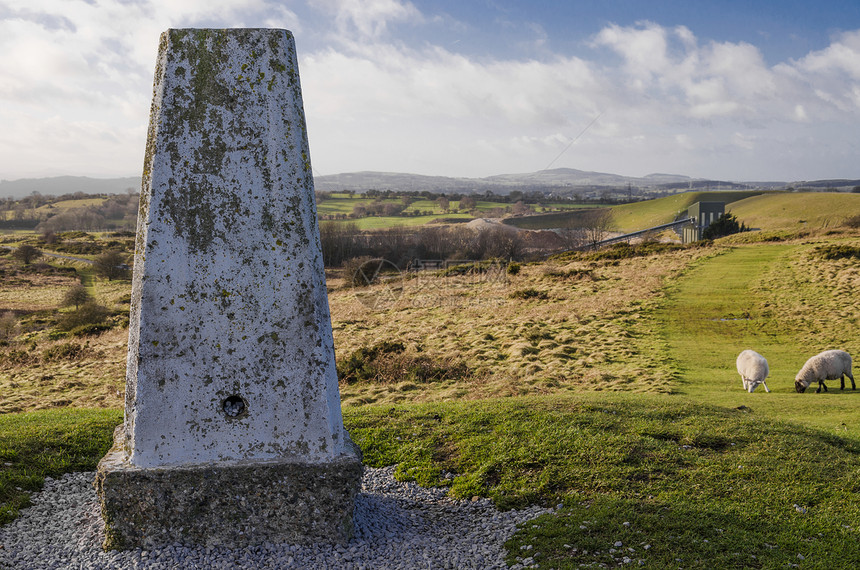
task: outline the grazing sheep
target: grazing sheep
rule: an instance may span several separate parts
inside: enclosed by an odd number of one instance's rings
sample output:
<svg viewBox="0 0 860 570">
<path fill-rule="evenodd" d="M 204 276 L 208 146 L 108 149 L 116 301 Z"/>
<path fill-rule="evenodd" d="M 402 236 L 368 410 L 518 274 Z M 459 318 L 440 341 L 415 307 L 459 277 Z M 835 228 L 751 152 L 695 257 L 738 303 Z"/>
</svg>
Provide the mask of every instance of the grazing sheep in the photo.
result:
<svg viewBox="0 0 860 570">
<path fill-rule="evenodd" d="M 848 376 L 851 381 L 852 389 L 856 389 L 854 378 L 851 371 L 852 363 L 851 357 L 847 352 L 839 350 L 828 350 L 808 359 L 796 376 L 795 383 L 796 391 L 801 394 L 813 382 L 817 381 L 819 386 L 815 393 L 820 393 L 823 386 L 824 391 L 829 391 L 823 381 L 839 378 L 841 382 L 841 389 L 845 388 L 844 376 Z"/>
<path fill-rule="evenodd" d="M 759 384 L 764 385 L 766 392 L 770 392 L 765 381 L 769 373 L 769 369 L 767 361 L 763 356 L 752 350 L 744 350 L 739 355 L 736 362 L 738 372 L 741 376 L 743 384 L 745 390 L 751 393 L 757 388 Z"/>
</svg>

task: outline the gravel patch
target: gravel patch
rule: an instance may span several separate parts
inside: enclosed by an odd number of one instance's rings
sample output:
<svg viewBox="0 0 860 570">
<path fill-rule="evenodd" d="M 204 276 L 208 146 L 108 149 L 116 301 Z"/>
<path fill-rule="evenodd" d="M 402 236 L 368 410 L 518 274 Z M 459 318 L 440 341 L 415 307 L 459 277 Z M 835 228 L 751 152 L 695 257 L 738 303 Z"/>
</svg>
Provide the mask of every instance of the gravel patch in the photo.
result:
<svg viewBox="0 0 860 570">
<path fill-rule="evenodd" d="M 42 492 L 32 494 L 33 506 L 22 510 L 19 518 L 0 529 L 0 568 L 57 569 L 214 569 L 259 568 L 368 569 L 473 568 L 478 569 L 505 568 L 503 543 L 516 531 L 516 526 L 552 510 L 539 507 L 503 512 L 496 510 L 488 499 L 461 501 L 450 499 L 445 488 L 423 488 L 413 483 L 402 483 L 393 479 L 394 466 L 380 469 L 366 467 L 355 509 L 356 536 L 343 546 L 323 545 L 301 546 L 281 544 L 268 544 L 240 549 L 185 547 L 177 544 L 155 550 L 101 551 L 104 534 L 97 497 L 92 485 L 95 474 L 91 472 L 66 474 L 60 479 L 47 479 Z"/>
</svg>

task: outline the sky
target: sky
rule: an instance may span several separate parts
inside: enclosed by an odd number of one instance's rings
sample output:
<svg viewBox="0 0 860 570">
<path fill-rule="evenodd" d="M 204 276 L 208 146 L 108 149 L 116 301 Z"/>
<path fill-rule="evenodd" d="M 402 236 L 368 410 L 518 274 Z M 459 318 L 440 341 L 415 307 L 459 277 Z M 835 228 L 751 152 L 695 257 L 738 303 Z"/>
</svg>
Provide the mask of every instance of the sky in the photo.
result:
<svg viewBox="0 0 860 570">
<path fill-rule="evenodd" d="M 428 175 L 478 177 L 564 167 L 641 177 L 656 172 L 732 181 L 860 178 L 860 1 L 728 0 L 557 0 L 0 0 L 0 180 L 66 175 L 104 177 L 141 175 L 159 34 L 166 29 L 194 27 L 268 27 L 289 29 L 295 35 L 313 169 L 316 176 L 359 171 L 405 172 Z"/>
</svg>

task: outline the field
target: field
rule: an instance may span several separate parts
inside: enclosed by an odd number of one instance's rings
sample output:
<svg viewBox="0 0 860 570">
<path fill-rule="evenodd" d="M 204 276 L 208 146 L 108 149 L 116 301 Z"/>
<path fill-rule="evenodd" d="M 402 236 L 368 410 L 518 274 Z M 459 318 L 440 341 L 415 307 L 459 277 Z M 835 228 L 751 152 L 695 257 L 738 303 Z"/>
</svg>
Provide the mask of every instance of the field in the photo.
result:
<svg viewBox="0 0 860 570">
<path fill-rule="evenodd" d="M 860 213 L 852 195 L 838 195 L 840 218 L 818 216 L 818 205 L 782 195 L 743 199 L 732 205 L 743 222 L 768 208 L 801 208 L 809 222 L 768 226 L 769 234 L 741 234 L 707 245 L 618 247 L 594 253 L 570 253 L 518 267 L 502 264 L 397 275 L 370 287 L 354 289 L 334 270 L 328 280 L 345 422 L 370 466 L 398 464 L 398 477 L 429 485 L 446 485 L 459 497 L 487 496 L 502 509 L 536 503 L 563 507 L 520 530 L 509 542 L 509 562 L 530 558 L 552 568 L 631 564 L 648 568 L 778 567 L 849 568 L 860 558 L 860 393 L 829 382 L 830 392 L 796 394 L 793 377 L 808 356 L 832 347 L 860 356 L 860 232 L 840 220 Z M 0 373 L 0 449 L 0 521 L 11 518 L 44 476 L 92 468 L 120 417 L 125 331 L 121 325 L 95 336 L 50 339 L 50 328 L 32 332 L 3 347 Z M 17 273 L 0 291 L 0 310 L 50 321 L 49 311 L 70 281 Z M 769 392 L 744 393 L 733 360 L 744 348 L 756 349 L 770 360 Z M 127 310 L 127 285 L 97 281 L 92 284 L 116 311 Z M 649 220 L 681 202 L 648 207 L 636 219 Z M 8 359 L 14 347 L 30 358 Z M 16 270 L 6 257 L 4 277 Z M 797 209 L 783 219 L 798 219 Z"/>
<path fill-rule="evenodd" d="M 442 209 L 436 201 L 426 200 L 411 201 L 404 211 L 404 215 L 394 216 L 375 215 L 352 219 L 346 219 L 356 206 L 366 206 L 375 202 L 383 204 L 403 204 L 401 198 L 389 198 L 373 199 L 358 195 L 351 197 L 345 194 L 335 193 L 317 203 L 318 212 L 324 219 L 331 216 L 345 218 L 334 220 L 355 223 L 359 230 L 384 229 L 394 227 L 412 227 L 452 220 L 470 220 L 477 216 L 493 214 L 511 207 L 510 203 L 479 200 L 475 204 L 476 215 L 460 210 L 460 201 L 451 200 L 447 211 Z M 571 209 L 576 207 L 568 203 L 547 203 L 533 207 L 538 213 L 550 210 Z"/>
</svg>

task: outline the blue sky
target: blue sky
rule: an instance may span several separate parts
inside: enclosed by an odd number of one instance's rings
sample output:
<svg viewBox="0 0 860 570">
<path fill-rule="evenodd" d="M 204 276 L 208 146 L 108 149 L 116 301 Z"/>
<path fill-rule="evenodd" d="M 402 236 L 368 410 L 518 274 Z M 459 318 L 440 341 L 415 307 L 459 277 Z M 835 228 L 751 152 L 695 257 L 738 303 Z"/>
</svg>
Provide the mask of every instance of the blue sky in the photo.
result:
<svg viewBox="0 0 860 570">
<path fill-rule="evenodd" d="M 640 176 L 658 172 L 731 180 L 801 180 L 860 177 L 860 1 L 682 1 L 338 0 L 0 0 L 0 179 L 70 174 L 104 177 L 140 174 L 158 37 L 168 27 L 280 27 L 292 30 L 296 37 L 313 166 L 317 175 L 369 170 L 472 177 L 564 167 Z"/>
</svg>

